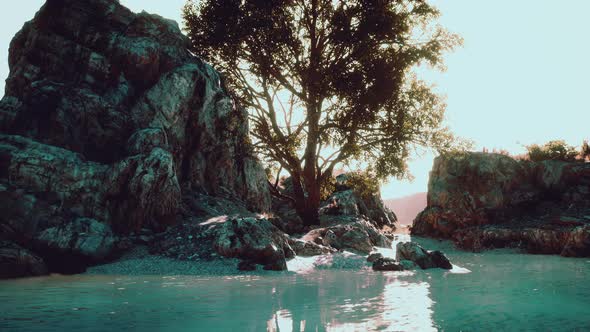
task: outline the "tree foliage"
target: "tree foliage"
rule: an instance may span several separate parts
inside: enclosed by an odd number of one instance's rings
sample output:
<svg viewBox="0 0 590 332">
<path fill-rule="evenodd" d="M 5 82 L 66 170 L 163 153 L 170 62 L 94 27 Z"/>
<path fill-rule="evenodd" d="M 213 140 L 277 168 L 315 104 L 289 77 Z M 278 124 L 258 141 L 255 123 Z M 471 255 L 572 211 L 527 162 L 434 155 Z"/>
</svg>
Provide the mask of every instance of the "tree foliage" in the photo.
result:
<svg viewBox="0 0 590 332">
<path fill-rule="evenodd" d="M 184 23 L 194 52 L 213 64 L 224 76 L 225 83 L 240 105 L 247 107 L 251 116 L 252 134 L 259 153 L 277 164 L 293 178 L 294 193 L 292 199 L 303 218 L 309 222 L 316 222 L 322 183 L 327 182 L 336 166 L 354 160 L 366 163 L 378 179 L 393 175 L 401 177 L 407 175 L 407 160 L 413 147 L 417 145 L 430 147 L 441 151 L 450 149 L 456 141 L 447 128 L 443 127 L 444 101 L 413 73 L 413 68 L 423 62 L 442 68 L 442 54 L 460 43 L 460 39 L 434 23 L 440 12 L 424 0 L 206 0 L 196 3 L 189 0 L 183 10 Z"/>
<path fill-rule="evenodd" d="M 547 160 L 570 161 L 575 161 L 578 153 L 574 147 L 569 145 L 563 140 L 554 140 L 548 142 L 541 146 L 536 144 L 526 146 L 528 152 L 528 156 L 531 161 L 543 161 Z"/>
</svg>

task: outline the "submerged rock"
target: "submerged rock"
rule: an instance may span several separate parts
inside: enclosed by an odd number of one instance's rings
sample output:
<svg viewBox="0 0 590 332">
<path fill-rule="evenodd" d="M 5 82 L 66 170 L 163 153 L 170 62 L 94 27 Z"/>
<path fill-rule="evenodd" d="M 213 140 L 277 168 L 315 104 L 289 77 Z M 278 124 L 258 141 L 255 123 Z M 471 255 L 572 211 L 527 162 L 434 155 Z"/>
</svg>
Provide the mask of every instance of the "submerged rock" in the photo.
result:
<svg viewBox="0 0 590 332">
<path fill-rule="evenodd" d="M 452 265 L 446 256 L 441 251 L 435 251 L 429 252 L 416 243 L 412 242 L 399 242 L 396 247 L 396 256 L 399 261 L 405 260 L 413 262 L 422 269 L 436 268 L 451 269 Z"/>
<path fill-rule="evenodd" d="M 372 266 L 373 270 L 378 271 L 402 271 L 405 269 L 404 268 L 400 263 L 395 260 L 391 258 L 379 258 L 374 262 Z"/>
<path fill-rule="evenodd" d="M 47 274 L 48 270 L 42 258 L 37 256 L 31 252 L 13 243 L 6 241 L 0 241 L 0 278 L 14 278 L 32 276 L 38 276 Z"/>
<path fill-rule="evenodd" d="M 384 257 L 383 256 L 381 253 L 372 253 L 367 257 L 367 261 L 371 263 L 372 263 Z"/>
</svg>

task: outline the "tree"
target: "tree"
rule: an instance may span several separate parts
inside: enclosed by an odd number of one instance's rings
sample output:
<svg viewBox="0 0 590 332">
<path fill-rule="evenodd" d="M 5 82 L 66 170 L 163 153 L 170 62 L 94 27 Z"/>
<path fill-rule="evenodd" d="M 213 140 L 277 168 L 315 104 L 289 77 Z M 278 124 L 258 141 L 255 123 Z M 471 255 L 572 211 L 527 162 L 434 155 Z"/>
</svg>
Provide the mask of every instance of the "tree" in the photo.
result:
<svg viewBox="0 0 590 332">
<path fill-rule="evenodd" d="M 526 146 L 528 152 L 528 156 L 530 160 L 536 162 L 548 160 L 569 161 L 575 161 L 578 153 L 574 147 L 569 145 L 563 140 L 554 140 L 548 142 L 541 146 L 534 144 Z"/>
<path fill-rule="evenodd" d="M 234 93 L 237 102 L 249 110 L 255 146 L 260 154 L 290 174 L 293 182 L 293 195 L 285 198 L 293 202 L 298 213 L 307 224 L 317 223 L 322 184 L 327 182 L 336 166 L 354 160 L 366 163 L 374 176 L 380 179 L 393 175 L 400 177 L 408 175 L 406 162 L 413 146 L 428 146 L 438 150 L 449 149 L 454 143 L 454 136 L 442 126 L 445 104 L 427 85 L 416 77 L 412 68 L 424 62 L 442 68 L 442 54 L 460 43 L 460 39 L 433 23 L 440 13 L 424 0 L 207 0 L 196 3 L 189 0 L 182 11 L 185 27 L 192 44 L 192 51 L 206 59 L 222 72 L 225 85 Z"/>
</svg>

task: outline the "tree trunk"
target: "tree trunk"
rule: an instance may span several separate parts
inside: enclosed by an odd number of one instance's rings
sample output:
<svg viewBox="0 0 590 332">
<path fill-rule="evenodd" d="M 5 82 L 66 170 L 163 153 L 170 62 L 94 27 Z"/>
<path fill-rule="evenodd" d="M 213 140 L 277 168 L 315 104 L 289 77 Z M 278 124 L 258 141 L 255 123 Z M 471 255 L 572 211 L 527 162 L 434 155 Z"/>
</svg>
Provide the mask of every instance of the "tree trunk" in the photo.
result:
<svg viewBox="0 0 590 332">
<path fill-rule="evenodd" d="M 319 183 L 314 182 L 310 182 L 304 187 L 300 177 L 292 177 L 295 197 L 295 207 L 297 213 L 302 220 L 305 226 L 315 225 L 319 225 L 320 188 Z"/>
</svg>

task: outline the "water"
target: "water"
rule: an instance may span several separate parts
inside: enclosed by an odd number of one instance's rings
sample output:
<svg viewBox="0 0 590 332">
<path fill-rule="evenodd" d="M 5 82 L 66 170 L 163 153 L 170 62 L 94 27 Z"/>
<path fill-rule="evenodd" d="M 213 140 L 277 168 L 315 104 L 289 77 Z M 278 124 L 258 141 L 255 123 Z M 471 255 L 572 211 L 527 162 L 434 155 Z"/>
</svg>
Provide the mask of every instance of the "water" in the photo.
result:
<svg viewBox="0 0 590 332">
<path fill-rule="evenodd" d="M 57 276 L 4 281 L 0 281 L 0 331 L 304 331 L 427 331 L 431 330 L 540 331 L 590 331 L 590 260 L 518 254 L 504 250 L 475 254 L 456 251 L 448 244 L 422 239 L 427 248 L 445 250 L 456 266 L 451 272 L 435 269 L 426 271 L 377 273 L 365 268 L 337 269 L 311 268 L 310 258 L 292 262 L 290 267 L 300 272 L 225 277 L 173 276 L 98 276 L 91 275 Z"/>
</svg>

